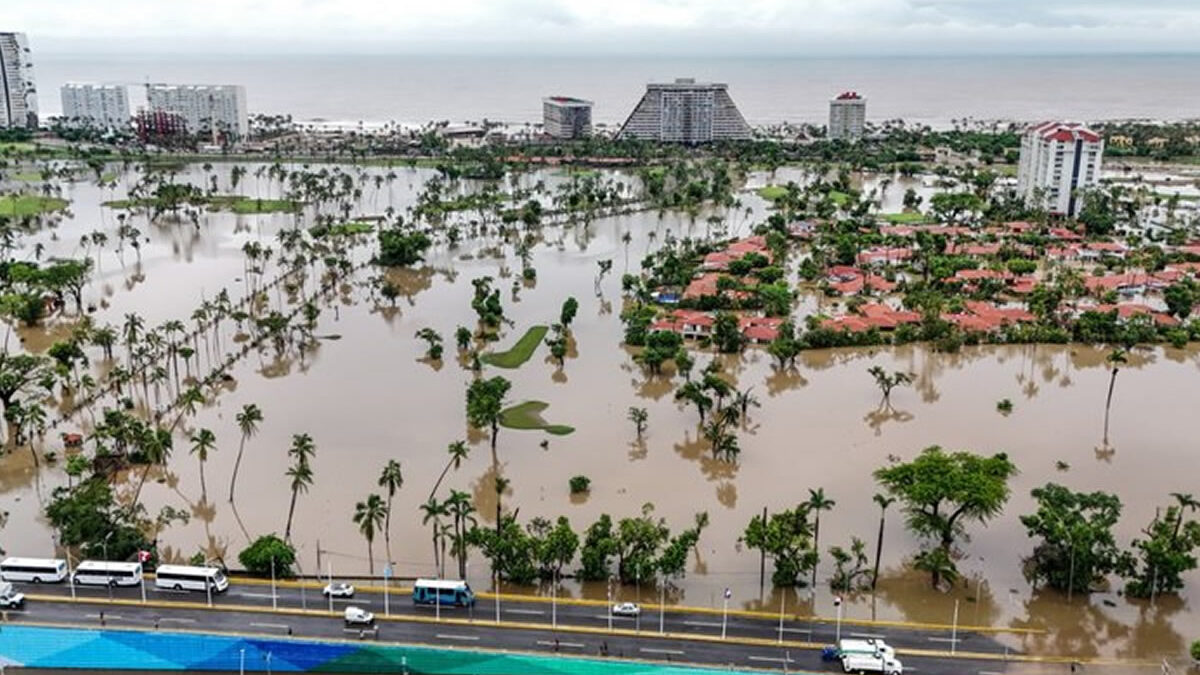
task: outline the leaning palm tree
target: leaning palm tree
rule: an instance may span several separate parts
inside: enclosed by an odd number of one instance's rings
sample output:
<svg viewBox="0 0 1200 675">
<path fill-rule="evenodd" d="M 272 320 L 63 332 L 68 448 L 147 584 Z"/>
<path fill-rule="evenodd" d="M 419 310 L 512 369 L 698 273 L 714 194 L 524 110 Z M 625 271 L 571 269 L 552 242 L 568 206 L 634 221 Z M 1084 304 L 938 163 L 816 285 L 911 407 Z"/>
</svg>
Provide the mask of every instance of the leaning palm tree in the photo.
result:
<svg viewBox="0 0 1200 675">
<path fill-rule="evenodd" d="M 476 521 L 473 515 L 475 510 L 468 493 L 456 490 L 451 490 L 451 494 L 445 503 L 446 508 L 453 519 L 453 528 L 452 553 L 457 557 L 459 578 L 465 578 L 466 572 L 466 534 L 468 530 L 468 525 L 474 525 Z M 442 559 L 443 566 L 446 560 Z"/>
<path fill-rule="evenodd" d="M 430 495 L 430 500 L 434 497 L 441 483 L 452 466 L 456 471 L 469 454 L 469 448 L 464 441 L 456 441 L 448 445 L 447 450 L 450 458 L 432 489 Z"/>
<path fill-rule="evenodd" d="M 874 568 L 871 582 L 872 586 L 872 590 L 875 590 L 878 578 L 885 525 L 886 510 L 896 499 L 884 494 L 876 493 L 873 497 L 873 501 L 880 506 L 881 510 L 877 540 L 877 545 L 875 555 Z"/>
<path fill-rule="evenodd" d="M 236 415 L 236 420 L 241 432 L 241 439 L 231 479 L 229 497 L 231 503 L 234 499 L 234 494 L 237 477 L 246 441 L 257 433 L 259 423 L 263 421 L 263 414 L 256 404 L 251 403 L 243 406 L 242 410 Z"/>
<path fill-rule="evenodd" d="M 215 449 L 215 436 L 211 430 L 202 428 L 190 438 L 192 444 L 190 453 L 196 455 L 199 461 L 199 474 L 202 491 L 202 501 L 207 501 L 207 496 L 204 469 L 205 462 L 207 461 L 209 452 Z"/>
<path fill-rule="evenodd" d="M 439 567 L 439 559 L 438 539 L 441 526 L 441 518 L 449 514 L 445 504 L 438 502 L 432 495 L 420 508 L 423 513 L 422 525 L 430 524 L 432 531 L 432 541 L 434 552 L 434 569 L 436 574 Z"/>
<path fill-rule="evenodd" d="M 1103 442 L 1105 446 L 1108 446 L 1109 414 L 1115 385 L 1115 381 L 1121 365 L 1127 363 L 1127 350 L 1120 348 L 1116 348 L 1109 353 L 1106 357 L 1106 362 L 1111 366 L 1111 374 L 1106 399 L 1104 425 L 1104 433 Z"/>
<path fill-rule="evenodd" d="M 380 496 L 376 494 L 370 494 L 365 502 L 357 502 L 353 520 L 359 526 L 359 530 L 367 541 L 368 547 L 369 573 L 374 576 L 373 557 L 373 540 L 381 525 L 386 521 L 389 510 Z"/>
<path fill-rule="evenodd" d="M 830 510 L 835 506 L 836 502 L 828 498 L 825 494 L 823 488 L 809 489 L 810 496 L 807 502 L 810 509 L 814 514 L 813 547 L 814 552 L 819 550 L 820 513 L 824 510 Z M 814 562 L 812 574 L 812 584 L 815 589 L 816 581 L 818 559 Z"/>
<path fill-rule="evenodd" d="M 290 478 L 291 498 L 285 530 L 285 540 L 290 541 L 290 535 L 298 493 L 307 492 L 314 479 L 312 470 L 306 459 L 298 459 L 296 463 L 288 469 L 284 474 Z"/>
<path fill-rule="evenodd" d="M 404 482 L 400 463 L 394 459 L 387 461 L 378 480 L 378 486 L 386 488 L 387 494 L 386 515 L 384 528 L 385 544 L 388 564 L 390 565 L 392 560 L 390 545 L 390 517 L 393 499 L 396 493 L 402 486 Z"/>
</svg>

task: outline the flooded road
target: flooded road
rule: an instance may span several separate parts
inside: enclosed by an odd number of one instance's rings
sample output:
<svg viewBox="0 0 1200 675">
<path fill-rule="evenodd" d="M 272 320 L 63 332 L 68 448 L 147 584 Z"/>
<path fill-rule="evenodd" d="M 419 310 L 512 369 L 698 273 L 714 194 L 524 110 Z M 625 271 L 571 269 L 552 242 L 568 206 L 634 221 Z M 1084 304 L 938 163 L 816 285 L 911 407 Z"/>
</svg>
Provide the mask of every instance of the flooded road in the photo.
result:
<svg viewBox="0 0 1200 675">
<path fill-rule="evenodd" d="M 569 436 L 500 429 L 497 453 L 499 472 L 510 481 L 503 508 L 520 511 L 520 519 L 566 515 L 580 532 L 601 514 L 635 517 L 646 502 L 678 532 L 701 510 L 712 520 L 671 599 L 719 608 L 723 589 L 732 589 L 734 606 L 833 616 L 829 556 L 823 556 L 817 589 L 775 591 L 760 591 L 759 556 L 737 543 L 749 520 L 762 511 L 790 508 L 820 487 L 837 505 L 822 516 L 821 547 L 849 546 L 852 536 L 873 543 L 879 518 L 871 472 L 895 457 L 910 459 L 926 446 L 1008 453 L 1019 469 L 1005 513 L 986 526 L 971 526 L 960 567 L 964 581 L 950 594 L 930 590 L 927 577 L 905 567 L 918 546 L 897 509 L 889 509 L 879 592 L 847 596 L 844 617 L 952 623 L 957 600 L 959 624 L 1046 627 L 1048 635 L 1012 638 L 1014 648 L 1052 653 L 1146 657 L 1178 652 L 1200 629 L 1200 574 L 1192 572 L 1181 598 L 1159 598 L 1153 606 L 1106 592 L 1067 600 L 1052 591 L 1031 592 L 1019 569 L 1032 546 L 1017 518 L 1033 509 L 1029 490 L 1052 480 L 1078 490 L 1115 491 L 1126 505 L 1116 536 L 1126 546 L 1174 492 L 1196 492 L 1200 463 L 1193 412 L 1200 397 L 1200 351 L 1163 348 L 1137 350 L 1117 378 L 1108 448 L 1102 447 L 1104 400 L 1109 377 L 1103 351 L 1080 346 L 986 346 L 946 355 L 915 347 L 804 352 L 794 373 L 779 373 L 759 348 L 731 358 L 696 351 L 696 372 L 716 357 L 739 389 L 751 388 L 761 403 L 737 434 L 743 450 L 736 465 L 714 459 L 700 433 L 696 411 L 673 401 L 674 379 L 648 376 L 622 345 L 620 274 L 635 271 L 646 251 L 661 244 L 667 233 L 703 235 L 706 218 L 647 212 L 547 230 L 531 255 L 538 281 L 512 288 L 521 266 L 509 247 L 500 259 L 491 240 L 467 240 L 454 250 L 438 243 L 418 268 L 387 273 L 402 291 L 394 307 L 362 287 L 374 269 L 361 270 L 318 319 L 318 346 L 303 357 L 276 358 L 269 346 L 236 363 L 222 392 L 184 422 L 166 472 L 152 472 L 141 497 L 152 512 L 165 505 L 188 509 L 192 520 L 160 534 L 164 555 L 185 558 L 199 552 L 235 566 L 237 554 L 253 537 L 285 529 L 290 491 L 284 472 L 292 434 L 309 433 L 315 442 L 314 485 L 297 503 L 293 535 L 305 573 L 332 562 L 335 576 L 366 573 L 367 544 L 351 521 L 355 504 L 373 492 L 385 461 L 400 460 L 405 481 L 392 507 L 392 556 L 400 576 L 433 573 L 433 550 L 419 510 L 447 462 L 446 444 L 468 439 L 471 455 L 441 486 L 471 493 L 482 524 L 494 521 L 496 470 L 485 437 L 466 428 L 464 391 L 473 377 L 455 355 L 452 336 L 457 325 L 474 326 L 471 278 L 493 275 L 511 322 L 497 346 L 507 348 L 531 325 L 553 323 L 568 295 L 580 301 L 572 351 L 561 371 L 543 346 L 519 370 L 484 369 L 513 381 L 509 401 L 546 400 L 544 419 L 576 428 Z M 243 243 L 257 238 L 276 247 L 275 233 L 292 222 L 291 215 L 204 214 L 199 223 L 152 224 L 131 217 L 146 239 L 138 258 L 127 248 L 119 259 L 109 243 L 84 302 L 97 304 L 96 322 L 120 325 L 126 312 L 140 312 L 151 326 L 173 318 L 188 322 L 195 305 L 225 288 L 237 298 L 245 292 Z M 0 457 L 0 505 L 11 515 L 0 535 L 9 554 L 50 555 L 55 539 L 39 513 L 52 488 L 66 483 L 62 460 L 35 471 L 28 448 Z M 43 243 L 47 255 L 83 255 L 78 239 L 91 230 L 117 227 L 115 213 L 97 204 L 114 192 L 81 182 L 64 188 L 74 214 L 24 244 Z M 410 205 L 431 171 L 396 168 L 397 180 L 359 204 L 365 214 Z M 265 419 L 246 445 L 235 504 L 225 501 L 240 436 L 234 415 L 250 402 L 261 407 Z M 872 365 L 916 374 L 915 384 L 892 392 L 893 411 L 880 410 L 880 394 L 867 370 Z M 205 467 L 210 503 L 201 502 L 198 465 L 185 436 L 200 427 L 213 430 L 218 442 Z M 430 363 L 414 333 L 429 326 L 448 341 L 445 361 Z M 199 342 L 203 354 L 232 349 L 234 325 Z M 30 348 L 45 349 L 63 327 L 19 332 Z M 629 406 L 646 407 L 650 421 L 641 443 L 626 416 Z M 489 587 L 487 560 L 474 555 L 467 576 L 477 587 Z M 563 594 L 604 598 L 606 588 L 566 583 Z M 592 479 L 589 495 L 571 498 L 567 481 L 578 474 Z M 245 194 L 277 195 L 278 185 L 243 183 Z M 608 258 L 615 271 L 595 286 L 597 262 Z M 763 217 L 761 199 L 744 194 L 755 215 L 741 226 Z M 522 180 L 565 180 L 562 173 L 545 173 Z M 385 557 L 382 536 L 374 546 L 377 567 Z M 1013 402 L 1011 415 L 996 411 L 1002 398 Z M 354 253 L 360 261 L 371 255 L 372 241 Z M 86 430 L 90 418 L 80 413 L 72 425 Z M 639 592 L 629 586 L 618 593 L 633 600 Z M 93 367 L 107 368 L 97 351 Z"/>
</svg>

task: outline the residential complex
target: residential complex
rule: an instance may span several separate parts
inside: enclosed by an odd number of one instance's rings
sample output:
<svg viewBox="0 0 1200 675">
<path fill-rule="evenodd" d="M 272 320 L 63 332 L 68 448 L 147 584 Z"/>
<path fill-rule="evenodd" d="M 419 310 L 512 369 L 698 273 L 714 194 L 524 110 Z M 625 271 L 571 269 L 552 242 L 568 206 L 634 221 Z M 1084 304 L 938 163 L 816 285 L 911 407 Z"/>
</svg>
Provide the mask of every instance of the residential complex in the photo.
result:
<svg viewBox="0 0 1200 675">
<path fill-rule="evenodd" d="M 865 120 L 866 100 L 856 92 L 848 91 L 840 94 L 830 101 L 828 132 L 828 139 L 835 140 L 854 141 L 862 138 L 864 132 Z"/>
<path fill-rule="evenodd" d="M 576 98 L 560 96 L 551 96 L 543 99 L 543 125 L 545 134 L 555 139 L 574 139 L 585 138 L 591 135 L 592 127 L 592 102 Z"/>
<path fill-rule="evenodd" d="M 182 117 L 190 134 L 212 134 L 215 138 L 218 134 L 227 139 L 241 139 L 247 137 L 249 130 L 245 90 L 243 86 L 229 85 L 178 85 L 152 84 L 147 86 L 147 102 L 149 110 L 154 113 L 175 113 Z"/>
<path fill-rule="evenodd" d="M 126 129 L 130 124 L 130 110 L 127 90 L 124 85 L 95 84 L 85 83 L 68 83 L 61 88 L 63 119 L 68 125 L 107 129 Z"/>
<path fill-rule="evenodd" d="M 1069 217 L 1077 217 L 1082 207 L 1083 190 L 1099 183 L 1103 151 L 1103 140 L 1099 134 L 1077 123 L 1047 122 L 1029 128 L 1022 139 L 1018 172 L 1018 193 L 1029 203 L 1046 208 L 1052 213 Z"/>
<path fill-rule="evenodd" d="M 25 33 L 0 32 L 0 128 L 22 127 L 36 128 L 38 123 L 37 95 L 31 54 Z"/>
<path fill-rule="evenodd" d="M 617 138 L 693 144 L 724 140 L 746 140 L 751 138 L 751 130 L 727 92 L 727 84 L 699 83 L 690 78 L 681 78 L 672 83 L 648 83 L 646 92 L 619 131 Z"/>
</svg>

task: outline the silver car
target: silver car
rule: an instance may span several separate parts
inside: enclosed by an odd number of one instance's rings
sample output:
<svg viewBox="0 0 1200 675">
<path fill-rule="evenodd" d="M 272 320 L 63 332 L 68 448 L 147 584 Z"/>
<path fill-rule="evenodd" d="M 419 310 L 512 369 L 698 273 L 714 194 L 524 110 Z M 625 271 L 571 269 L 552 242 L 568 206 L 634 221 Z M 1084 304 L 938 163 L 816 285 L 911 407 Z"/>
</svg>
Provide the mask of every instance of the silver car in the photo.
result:
<svg viewBox="0 0 1200 675">
<path fill-rule="evenodd" d="M 350 598 L 354 596 L 355 590 L 354 586 L 346 583 L 331 583 L 324 587 L 322 592 L 324 596 L 336 598 Z"/>
<path fill-rule="evenodd" d="M 612 614 L 616 616 L 635 617 L 639 616 L 641 611 L 640 607 L 636 603 L 628 602 L 627 602 L 617 604 L 612 607 Z"/>
</svg>

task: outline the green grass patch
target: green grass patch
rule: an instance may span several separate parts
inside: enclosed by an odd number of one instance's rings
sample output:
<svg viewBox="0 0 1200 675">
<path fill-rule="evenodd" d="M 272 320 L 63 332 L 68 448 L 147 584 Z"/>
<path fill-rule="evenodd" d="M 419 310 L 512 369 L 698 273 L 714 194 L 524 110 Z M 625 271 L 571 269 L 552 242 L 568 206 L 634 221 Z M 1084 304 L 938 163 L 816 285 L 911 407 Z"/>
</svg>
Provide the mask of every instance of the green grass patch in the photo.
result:
<svg viewBox="0 0 1200 675">
<path fill-rule="evenodd" d="M 216 195 L 207 199 L 207 204 L 211 210 L 228 211 L 239 214 L 256 214 L 280 212 L 296 212 L 300 210 L 301 203 L 293 200 L 277 199 L 265 199 L 251 198 L 240 195 Z"/>
<path fill-rule="evenodd" d="M 492 352 L 481 355 L 481 360 L 486 364 L 501 368 L 512 369 L 518 368 L 531 358 L 534 352 L 541 343 L 548 331 L 548 327 L 544 325 L 535 325 L 527 330 L 514 346 L 503 352 Z"/>
<path fill-rule="evenodd" d="M 781 198 L 787 194 L 787 188 L 777 185 L 768 185 L 758 189 L 757 192 L 758 196 L 768 201 L 775 201 Z"/>
<path fill-rule="evenodd" d="M 68 201 L 60 198 L 23 194 L 0 195 L 0 216 L 22 216 L 37 215 L 66 209 L 69 203 Z"/>
<path fill-rule="evenodd" d="M 323 238 L 329 236 L 351 236 L 371 233 L 375 228 L 372 224 L 364 222 L 348 222 L 330 226 L 324 225 L 315 225 L 309 229 L 310 234 L 315 238 Z"/>
<path fill-rule="evenodd" d="M 43 180 L 43 174 L 39 171 L 25 171 L 9 175 L 12 180 L 24 182 L 39 182 Z"/>
<path fill-rule="evenodd" d="M 573 427 L 565 425 L 547 423 L 540 414 L 548 408 L 550 404 L 540 401 L 526 401 L 505 409 L 500 413 L 500 425 L 506 428 L 521 430 L 541 430 L 554 435 L 567 435 L 574 431 Z"/>
<path fill-rule="evenodd" d="M 37 147 L 34 143 L 26 142 L 0 142 L 0 154 L 12 154 L 31 153 L 36 151 Z"/>
<path fill-rule="evenodd" d="M 839 191 L 830 191 L 828 195 L 831 201 L 838 206 L 843 206 L 850 198 L 849 194 Z"/>
<path fill-rule="evenodd" d="M 883 218 L 889 223 L 894 224 L 919 224 L 931 222 L 928 216 L 919 212 L 903 212 L 895 213 L 883 214 Z"/>
</svg>

